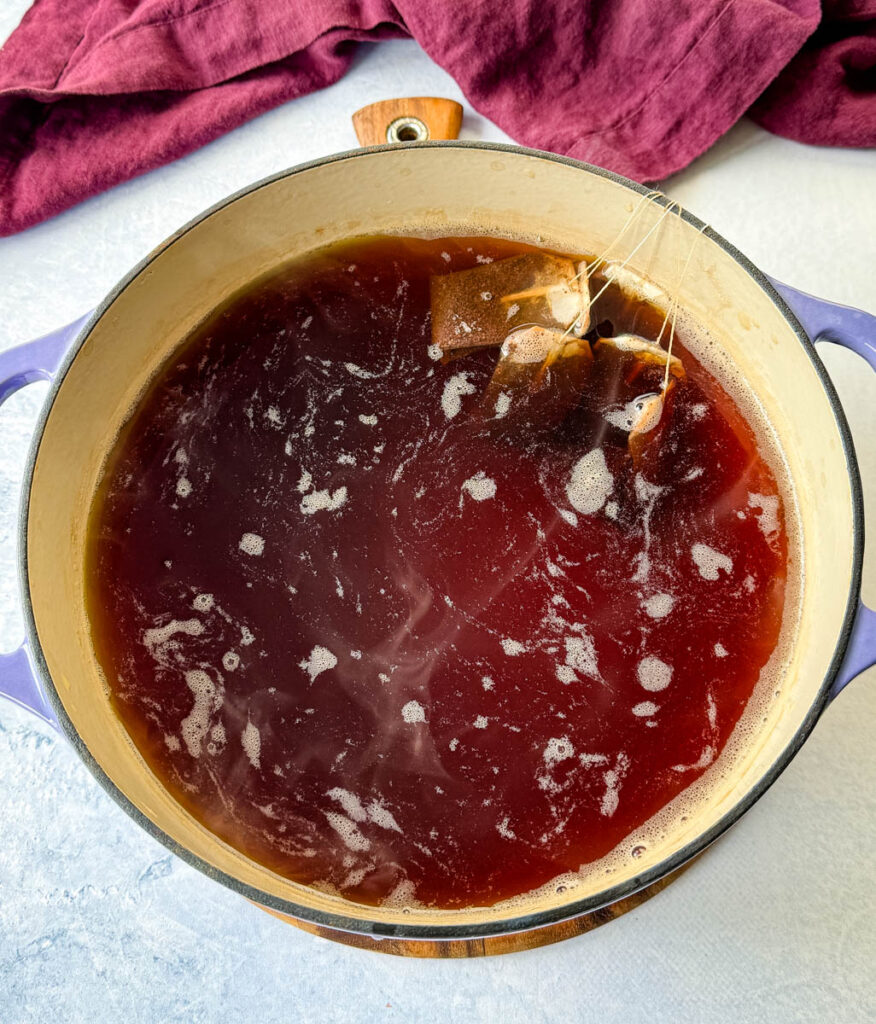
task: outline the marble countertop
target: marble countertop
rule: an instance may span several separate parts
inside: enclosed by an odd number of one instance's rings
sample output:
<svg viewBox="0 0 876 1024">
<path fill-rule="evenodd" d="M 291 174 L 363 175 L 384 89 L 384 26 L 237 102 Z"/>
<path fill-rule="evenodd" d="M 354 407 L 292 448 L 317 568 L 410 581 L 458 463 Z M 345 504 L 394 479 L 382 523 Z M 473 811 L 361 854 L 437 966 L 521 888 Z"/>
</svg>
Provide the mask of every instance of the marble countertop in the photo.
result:
<svg viewBox="0 0 876 1024">
<path fill-rule="evenodd" d="M 487 960 L 421 962 L 356 951 L 305 934 L 270 917 L 178 860 L 138 828 L 97 785 L 66 742 L 20 709 L 0 700 L 0 1019 L 9 1024 L 32 1022 L 142 1022 L 407 1021 L 600 1022 L 853 1022 L 876 1020 L 876 672 L 870 670 L 830 707 L 804 748 L 778 782 L 737 826 L 669 888 L 630 914 L 582 937 L 535 951 Z M 348 115 L 366 102 L 395 95 L 443 95 L 463 100 L 455 84 L 410 41 L 363 48 L 349 76 L 331 88 L 271 112 L 176 163 L 130 182 L 22 235 L 0 241 L 0 349 L 39 336 L 90 309 L 128 268 L 172 231 L 210 204 L 243 185 L 282 168 L 356 145 Z M 808 148 L 778 139 L 743 121 L 691 168 L 662 185 L 667 193 L 710 223 L 769 273 L 806 291 L 876 310 L 876 153 Z M 14 648 L 22 633 L 15 575 L 16 506 L 27 441 L 47 387 L 35 384 L 14 396 L 0 411 L 0 648 Z M 822 353 L 848 412 L 861 462 L 870 536 L 876 536 L 876 378 L 849 352 L 830 349 Z M 463 138 L 505 140 L 498 128 L 466 109 Z M 0 11 L 0 39 L 11 32 L 27 3 L 11 0 Z M 865 573 L 865 597 L 876 604 L 876 575 L 871 551 Z"/>
</svg>

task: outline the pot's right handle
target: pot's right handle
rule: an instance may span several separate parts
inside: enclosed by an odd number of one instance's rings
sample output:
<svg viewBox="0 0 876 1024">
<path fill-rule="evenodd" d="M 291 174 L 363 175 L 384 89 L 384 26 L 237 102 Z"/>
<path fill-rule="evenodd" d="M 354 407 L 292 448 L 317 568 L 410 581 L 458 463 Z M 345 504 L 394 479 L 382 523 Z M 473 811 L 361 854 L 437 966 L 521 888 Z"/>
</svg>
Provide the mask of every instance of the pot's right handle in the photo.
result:
<svg viewBox="0 0 876 1024">
<path fill-rule="evenodd" d="M 776 281 L 772 280 L 773 285 L 791 309 L 806 331 L 812 341 L 828 341 L 845 346 L 860 355 L 876 370 L 876 317 L 866 312 L 817 298 Z M 859 601 L 844 661 L 831 690 L 831 700 L 856 676 L 876 663 L 876 613 Z"/>
<path fill-rule="evenodd" d="M 87 314 L 78 320 L 37 340 L 0 352 L 0 404 L 25 385 L 40 380 L 52 380 L 65 354 L 91 314 Z M 46 699 L 33 664 L 27 640 L 11 653 L 0 653 L 0 695 L 29 710 L 48 723 L 57 727 L 57 720 Z"/>
</svg>

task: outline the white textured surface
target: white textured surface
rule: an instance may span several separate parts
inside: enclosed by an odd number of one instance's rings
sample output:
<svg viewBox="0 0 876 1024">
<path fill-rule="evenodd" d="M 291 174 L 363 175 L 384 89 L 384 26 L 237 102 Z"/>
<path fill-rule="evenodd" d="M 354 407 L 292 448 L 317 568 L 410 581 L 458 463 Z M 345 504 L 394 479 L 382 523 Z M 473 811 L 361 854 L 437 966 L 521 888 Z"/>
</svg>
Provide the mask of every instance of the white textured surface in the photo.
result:
<svg viewBox="0 0 876 1024">
<path fill-rule="evenodd" d="M 517 956 L 469 962 L 415 962 L 353 951 L 303 934 L 269 917 L 172 857 L 115 807 L 63 741 L 17 708 L 0 701 L 0 1019 L 6 1024 L 60 1020 L 65 1022 L 372 1021 L 634 1022 L 856 1022 L 876 1019 L 876 758 L 876 674 L 869 672 L 831 707 L 796 760 L 749 815 L 669 889 L 636 911 L 582 938 Z M 175 228 L 215 200 L 263 175 L 355 144 L 348 114 L 366 102 L 393 95 L 436 94 L 460 98 L 456 88 L 412 43 L 398 42 L 364 50 L 350 76 L 333 88 L 270 113 L 182 161 L 119 187 L 25 234 L 0 241 L 0 349 L 38 336 L 90 309 L 128 268 Z M 805 290 L 872 310 L 876 304 L 876 154 L 804 148 L 769 136 L 745 122 L 691 168 L 666 185 L 667 191 L 722 232 L 766 271 Z M 13 397 L 0 412 L 0 649 L 14 647 L 21 630 L 13 568 L 15 506 L 26 444 L 45 386 L 34 386 Z M 825 357 L 846 405 L 861 456 L 872 536 L 876 536 L 876 380 L 852 354 L 832 351 Z M 467 110 L 464 137 L 504 140 L 498 129 Z M 0 8 L 0 38 L 9 33 L 27 4 L 8 0 Z M 869 571 L 865 591 L 876 604 L 876 581 Z"/>
</svg>

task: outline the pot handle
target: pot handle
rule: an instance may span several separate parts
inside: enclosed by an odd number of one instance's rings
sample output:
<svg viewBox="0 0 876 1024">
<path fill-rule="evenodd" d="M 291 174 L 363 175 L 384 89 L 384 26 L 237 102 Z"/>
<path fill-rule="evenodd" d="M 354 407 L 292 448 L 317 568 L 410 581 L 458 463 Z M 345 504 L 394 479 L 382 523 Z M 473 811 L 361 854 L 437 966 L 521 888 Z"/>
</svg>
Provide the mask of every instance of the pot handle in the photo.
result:
<svg viewBox="0 0 876 1024">
<path fill-rule="evenodd" d="M 866 312 L 817 298 L 771 279 L 772 283 L 813 341 L 827 341 L 845 346 L 861 356 L 876 370 L 876 317 Z M 845 658 L 831 690 L 831 700 L 856 676 L 876 663 L 876 613 L 860 601 L 852 627 Z"/>
<path fill-rule="evenodd" d="M 89 313 L 70 324 L 34 341 L 0 352 L 0 404 L 25 385 L 40 380 L 52 380 L 65 354 L 91 314 Z M 57 728 L 57 719 L 47 701 L 34 667 L 28 643 L 26 639 L 17 649 L 9 653 L 0 653 L 0 695 L 31 711 L 44 721 Z"/>
</svg>

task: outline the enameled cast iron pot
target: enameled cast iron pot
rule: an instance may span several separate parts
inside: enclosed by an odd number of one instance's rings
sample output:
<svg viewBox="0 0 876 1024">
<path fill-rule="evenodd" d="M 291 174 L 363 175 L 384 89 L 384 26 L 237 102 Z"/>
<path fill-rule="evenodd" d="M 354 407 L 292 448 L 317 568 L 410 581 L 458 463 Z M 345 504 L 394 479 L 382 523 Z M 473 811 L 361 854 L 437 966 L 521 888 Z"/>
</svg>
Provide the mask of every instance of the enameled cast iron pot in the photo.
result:
<svg viewBox="0 0 876 1024">
<path fill-rule="evenodd" d="M 264 907 L 309 923 L 363 936 L 445 941 L 500 936 L 554 924 L 602 908 L 654 884 L 704 849 L 760 797 L 793 757 L 827 704 L 851 678 L 876 661 L 876 615 L 859 603 L 864 529 L 859 475 L 846 419 L 812 342 L 819 338 L 848 345 L 876 367 L 876 318 L 803 295 L 771 281 L 723 239 L 707 228 L 697 242 L 680 294 L 681 305 L 704 323 L 755 393 L 782 449 L 796 497 L 804 569 L 798 597 L 789 601 L 786 625 L 792 640 L 778 693 L 729 772 L 721 757 L 710 770 L 717 781 L 707 799 L 641 857 L 572 891 L 551 894 L 523 907 L 453 911 L 368 908 L 288 881 L 243 856 L 204 829 L 175 802 L 147 767 L 111 708 L 90 638 L 84 600 L 86 519 L 104 461 L 134 403 L 170 353 L 217 305 L 256 277 L 309 250 L 353 235 L 498 233 L 570 252 L 599 252 L 616 236 L 646 189 L 598 168 L 517 147 L 453 142 L 430 142 L 355 151 L 294 168 L 246 189 L 197 218 L 131 271 L 94 313 L 47 337 L 0 354 L 0 401 L 32 379 L 53 381 L 29 455 L 21 509 L 20 570 L 28 638 L 16 652 L 0 657 L 0 692 L 49 721 L 68 737 L 99 782 L 138 823 L 189 863 Z M 667 219 L 629 263 L 670 293 L 702 223 L 684 212 Z M 668 204 L 662 197 L 643 208 L 637 226 L 612 251 L 623 260 Z"/>
</svg>

